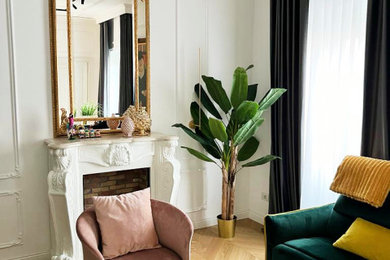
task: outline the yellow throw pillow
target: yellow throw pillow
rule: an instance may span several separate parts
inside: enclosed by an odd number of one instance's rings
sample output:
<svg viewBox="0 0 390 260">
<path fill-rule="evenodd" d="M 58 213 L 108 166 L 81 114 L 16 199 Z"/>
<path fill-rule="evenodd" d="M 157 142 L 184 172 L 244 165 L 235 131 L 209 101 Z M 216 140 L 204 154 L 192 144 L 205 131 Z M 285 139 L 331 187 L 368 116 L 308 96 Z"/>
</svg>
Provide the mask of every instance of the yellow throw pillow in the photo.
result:
<svg viewBox="0 0 390 260">
<path fill-rule="evenodd" d="M 370 222 L 360 218 L 357 218 L 349 228 L 346 233 L 337 240 L 333 245 L 338 248 L 351 252 L 367 259 L 374 260 L 383 260 L 390 259 L 390 229 L 381 226 Z"/>
</svg>

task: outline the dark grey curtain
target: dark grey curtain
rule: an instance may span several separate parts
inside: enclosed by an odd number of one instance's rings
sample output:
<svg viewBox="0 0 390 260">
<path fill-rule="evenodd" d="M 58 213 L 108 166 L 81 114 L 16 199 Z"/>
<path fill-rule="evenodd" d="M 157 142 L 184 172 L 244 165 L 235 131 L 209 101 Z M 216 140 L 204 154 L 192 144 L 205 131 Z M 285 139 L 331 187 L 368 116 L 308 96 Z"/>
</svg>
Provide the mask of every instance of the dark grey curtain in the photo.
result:
<svg viewBox="0 0 390 260">
<path fill-rule="evenodd" d="M 104 116 L 104 101 L 105 95 L 104 95 L 107 84 L 108 64 L 108 56 L 109 50 L 113 48 L 113 19 L 107 21 L 100 24 L 100 61 L 98 95 L 98 103 L 100 106 L 99 116 Z"/>
<path fill-rule="evenodd" d="M 119 107 L 119 113 L 123 114 L 129 106 L 134 104 L 133 69 L 133 44 L 132 29 L 133 23 L 131 14 L 125 14 L 120 16 L 120 84 Z"/>
<path fill-rule="evenodd" d="M 302 87 L 302 80 L 303 60 L 306 38 L 308 12 L 309 0 L 271 0 L 270 28 L 271 32 L 271 86 L 277 88 L 286 88 L 287 92 L 282 97 L 271 109 L 271 123 L 272 141 L 271 152 L 275 155 L 281 156 L 283 160 L 276 160 L 271 163 L 270 176 L 269 213 L 278 213 L 298 209 L 300 205 L 300 150 Z"/>
<path fill-rule="evenodd" d="M 364 89 L 364 104 L 361 155 L 366 156 L 390 160 L 390 0 L 368 0 L 366 36 L 365 70 Z"/>
</svg>

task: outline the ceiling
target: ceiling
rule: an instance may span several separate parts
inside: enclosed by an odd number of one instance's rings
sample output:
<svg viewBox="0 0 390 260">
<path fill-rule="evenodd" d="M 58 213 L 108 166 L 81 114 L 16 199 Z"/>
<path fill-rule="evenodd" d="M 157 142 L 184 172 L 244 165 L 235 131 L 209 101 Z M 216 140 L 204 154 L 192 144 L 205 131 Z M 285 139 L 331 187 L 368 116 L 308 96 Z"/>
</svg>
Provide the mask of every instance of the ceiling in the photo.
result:
<svg viewBox="0 0 390 260">
<path fill-rule="evenodd" d="M 120 15 L 124 13 L 132 13 L 132 0 L 85 0 L 84 4 L 81 4 L 81 0 L 76 0 L 71 4 L 75 5 L 78 9 L 72 8 L 71 11 L 73 17 L 78 17 L 95 19 L 97 23 L 99 23 L 112 18 Z M 57 0 L 56 5 L 57 9 L 66 9 L 66 4 L 67 0 Z"/>
</svg>

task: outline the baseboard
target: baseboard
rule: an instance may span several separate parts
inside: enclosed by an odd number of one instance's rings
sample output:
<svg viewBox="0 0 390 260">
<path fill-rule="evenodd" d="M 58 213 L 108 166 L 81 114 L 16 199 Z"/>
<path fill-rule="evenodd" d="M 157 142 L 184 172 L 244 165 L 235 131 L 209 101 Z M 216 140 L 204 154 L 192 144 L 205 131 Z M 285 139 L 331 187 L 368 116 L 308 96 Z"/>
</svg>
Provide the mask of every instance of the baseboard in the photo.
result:
<svg viewBox="0 0 390 260">
<path fill-rule="evenodd" d="M 194 229 L 199 229 L 208 227 L 212 226 L 217 225 L 217 221 L 216 217 L 211 217 L 209 218 L 205 218 L 201 220 L 196 221 L 192 221 L 194 226 Z M 236 212 L 236 215 L 238 219 L 242 219 L 249 218 L 249 212 L 244 210 L 245 211 L 240 211 Z"/>
<path fill-rule="evenodd" d="M 211 226 L 213 226 L 217 224 L 217 219 L 214 217 L 210 218 L 205 218 L 201 220 L 197 221 L 192 221 L 194 226 L 194 229 L 198 229 L 205 228 Z"/>
<path fill-rule="evenodd" d="M 263 225 L 264 223 L 264 217 L 268 214 L 264 213 L 261 213 L 256 211 L 250 210 L 249 209 L 249 214 L 248 214 L 250 219 L 254 221 Z"/>
<path fill-rule="evenodd" d="M 49 252 L 43 252 L 39 253 L 36 253 L 28 255 L 16 257 L 17 258 L 11 258 L 8 260 L 49 260 L 51 257 Z"/>
</svg>

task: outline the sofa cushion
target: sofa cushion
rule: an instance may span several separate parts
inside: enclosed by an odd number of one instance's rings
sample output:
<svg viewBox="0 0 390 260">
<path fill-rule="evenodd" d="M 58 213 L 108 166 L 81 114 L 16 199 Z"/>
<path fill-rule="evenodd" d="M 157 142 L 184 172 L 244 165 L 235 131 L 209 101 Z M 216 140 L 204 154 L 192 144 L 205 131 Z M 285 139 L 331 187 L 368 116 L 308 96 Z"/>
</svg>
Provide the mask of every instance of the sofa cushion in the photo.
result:
<svg viewBox="0 0 390 260">
<path fill-rule="evenodd" d="M 367 259 L 390 259 L 390 229 L 388 229 L 360 218 L 357 218 L 351 226 L 344 235 L 333 244 L 334 246 L 361 256 Z"/>
<path fill-rule="evenodd" d="M 338 200 L 335 205 L 334 210 L 344 215 L 351 217 L 355 219 L 359 217 L 363 218 L 369 221 L 385 227 L 390 229 L 390 195 L 386 200 L 383 206 L 379 208 L 376 208 L 365 203 L 360 202 L 344 196 L 340 196 Z"/>
<path fill-rule="evenodd" d="M 365 203 L 354 200 L 344 196 L 340 196 L 337 201 L 328 222 L 328 236 L 334 239 L 338 239 L 342 234 L 344 234 L 354 221 L 359 217 L 371 222 L 390 229 L 390 195 L 387 199 L 384 204 L 381 208 L 376 208 Z"/>
<path fill-rule="evenodd" d="M 153 259 L 160 260 L 179 260 L 181 259 L 176 253 L 169 249 L 163 247 L 161 248 L 144 250 L 132 253 L 130 253 L 126 255 L 115 258 L 113 259 L 116 260 L 155 260 Z"/>
<path fill-rule="evenodd" d="M 306 255 L 315 259 L 343 260 L 347 259 L 351 260 L 358 259 L 365 259 L 353 254 L 343 250 L 333 247 L 333 240 L 328 238 L 320 237 L 315 237 L 311 238 L 306 238 L 291 240 L 283 244 L 291 248 L 296 251 L 299 251 Z M 301 259 L 308 259 L 306 258 L 298 258 Z"/>
<path fill-rule="evenodd" d="M 276 259 L 301 260 L 314 260 L 316 259 L 308 255 L 301 251 L 291 247 L 284 244 L 280 244 L 278 245 L 272 249 L 272 259 Z"/>
</svg>

